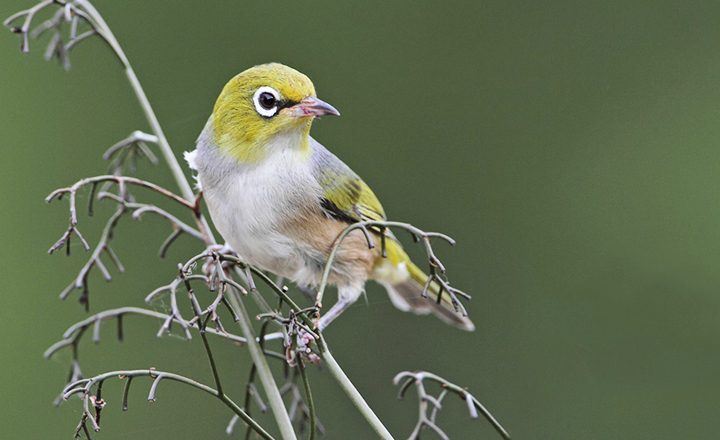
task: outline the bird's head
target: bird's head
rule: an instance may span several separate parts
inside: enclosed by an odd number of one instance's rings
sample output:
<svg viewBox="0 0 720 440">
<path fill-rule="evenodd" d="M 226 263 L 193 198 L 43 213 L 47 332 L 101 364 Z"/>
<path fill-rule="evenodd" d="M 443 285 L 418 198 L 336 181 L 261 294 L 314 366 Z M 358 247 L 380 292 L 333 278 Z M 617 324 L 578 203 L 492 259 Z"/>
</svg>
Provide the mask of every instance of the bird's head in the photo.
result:
<svg viewBox="0 0 720 440">
<path fill-rule="evenodd" d="M 309 131 L 314 117 L 326 115 L 339 115 L 338 111 L 332 106 L 316 97 L 314 85 L 308 77 L 296 70 L 281 64 L 271 63 L 253 67 L 237 75 L 226 84 L 215 105 L 213 113 L 214 142 L 242 162 L 253 162 L 262 159 L 270 149 L 288 147 L 307 148 Z"/>
</svg>

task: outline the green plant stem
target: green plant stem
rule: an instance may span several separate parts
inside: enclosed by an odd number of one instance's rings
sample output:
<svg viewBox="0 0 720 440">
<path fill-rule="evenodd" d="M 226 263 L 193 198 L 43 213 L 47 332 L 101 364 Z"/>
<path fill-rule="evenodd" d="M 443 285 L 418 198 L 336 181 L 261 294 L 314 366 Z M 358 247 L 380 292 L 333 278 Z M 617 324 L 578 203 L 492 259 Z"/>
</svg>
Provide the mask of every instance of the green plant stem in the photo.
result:
<svg viewBox="0 0 720 440">
<path fill-rule="evenodd" d="M 101 15 L 88 0 L 77 0 L 77 4 L 83 7 L 88 13 L 94 22 L 96 29 L 110 46 L 124 67 L 126 75 L 153 132 L 158 139 L 158 145 L 165 160 L 184 198 L 191 202 L 194 198 L 194 193 L 175 156 L 170 146 L 151 105 L 133 68 L 118 41 Z M 256 367 L 263 387 L 268 397 L 270 407 L 284 439 L 296 439 L 292 424 L 264 355 L 256 341 L 249 318 L 243 304 L 236 296 L 230 294 L 230 303 L 234 308 L 244 335 L 248 340 L 248 345 L 252 360 Z M 196 219 L 208 245 L 217 243 L 206 220 L 200 215 Z"/>
<path fill-rule="evenodd" d="M 171 147 L 148 98 L 132 66 L 118 41 L 100 13 L 88 0 L 76 0 L 77 4 L 81 5 L 89 14 L 94 22 L 95 28 L 109 45 L 124 67 L 124 71 L 142 110 L 153 133 L 157 138 L 157 144 L 166 163 L 183 197 L 190 202 L 194 201 L 195 195 Z M 214 244 L 216 240 L 205 218 L 201 216 L 196 217 L 200 231 L 204 236 L 209 244 Z"/>
<path fill-rule="evenodd" d="M 115 36 L 97 9 L 88 0 L 76 0 L 76 3 L 88 12 L 95 23 L 96 29 L 109 44 L 124 67 L 125 73 L 154 134 L 158 139 L 158 145 L 165 161 L 169 168 L 184 198 L 190 201 L 194 200 L 194 194 L 190 185 L 184 174 L 164 133 L 157 117 L 131 64 Z"/>
<path fill-rule="evenodd" d="M 322 335 L 320 333 L 316 341 L 322 357 L 325 361 L 325 367 L 329 370 L 331 374 L 348 396 L 353 404 L 378 434 L 381 438 L 388 439 L 393 439 L 393 437 L 372 410 L 333 357 L 327 344 Z M 300 318 L 310 326 L 314 324 L 302 313 L 300 313 L 300 308 L 287 295 L 284 291 L 280 288 L 262 272 L 250 266 L 248 266 L 252 272 L 259 276 L 263 282 L 264 282 L 278 294 Z M 233 256 L 222 256 L 223 259 L 243 265 L 241 261 Z M 304 374 L 304 370 L 300 370 L 303 373 L 304 385 L 309 385 Z M 308 387 L 305 387 L 309 397 L 310 395 Z"/>
<path fill-rule="evenodd" d="M 298 369 L 300 373 L 303 384 L 305 395 L 306 393 L 305 399 L 307 403 L 309 411 L 309 417 L 310 421 L 309 434 L 308 440 L 314 440 L 315 438 L 317 428 L 316 427 L 316 420 L 315 407 L 314 403 L 311 389 L 305 368 L 302 358 L 298 359 Z"/>
<path fill-rule="evenodd" d="M 206 335 L 206 330 L 204 326 L 200 329 L 200 334 L 211 368 L 218 393 L 221 398 L 225 396 L 221 383 L 218 370 Z M 200 323 L 197 324 L 200 326 Z"/>
<path fill-rule="evenodd" d="M 249 323 L 250 319 L 244 304 L 239 294 L 230 288 L 228 298 L 229 302 L 239 318 L 239 323 L 243 333 L 248 340 L 248 348 L 256 368 L 256 370 L 265 391 L 269 406 L 272 408 L 283 439 L 290 439 L 295 440 L 296 436 L 277 385 L 264 355 L 262 349 L 256 339 L 253 329 Z M 287 419 L 287 423 L 281 423 L 278 416 L 273 410 L 277 407 L 282 408 L 284 414 Z"/>
<path fill-rule="evenodd" d="M 353 404 L 363 416 L 380 438 L 387 440 L 393 440 L 393 437 L 375 414 L 359 392 L 345 374 L 330 352 L 326 345 L 321 346 L 321 354 L 327 369 L 345 392 Z"/>
</svg>

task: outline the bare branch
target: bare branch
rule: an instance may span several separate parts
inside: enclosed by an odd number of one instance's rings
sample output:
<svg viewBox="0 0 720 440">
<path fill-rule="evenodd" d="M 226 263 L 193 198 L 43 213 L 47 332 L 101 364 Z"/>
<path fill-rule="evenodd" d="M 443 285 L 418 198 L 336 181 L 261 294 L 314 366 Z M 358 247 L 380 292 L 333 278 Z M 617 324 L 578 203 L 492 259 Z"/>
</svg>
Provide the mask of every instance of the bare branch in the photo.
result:
<svg viewBox="0 0 720 440">
<path fill-rule="evenodd" d="M 63 391 L 63 399 L 66 400 L 77 394 L 83 402 L 83 412 L 76 433 L 76 437 L 81 430 L 85 430 L 88 421 L 96 432 L 100 430 L 99 419 L 99 411 L 105 406 L 106 402 L 100 398 L 100 388 L 105 380 L 114 378 L 127 379 L 138 377 L 149 377 L 153 380 L 147 400 L 155 401 L 157 389 L 160 381 L 166 379 L 182 383 L 198 389 L 219 399 L 259 435 L 265 439 L 273 439 L 273 437 L 233 401 L 225 395 L 210 387 L 180 374 L 151 369 L 141 370 L 121 370 L 104 373 L 88 379 L 79 380 L 67 385 Z M 126 385 L 123 391 L 123 407 L 127 408 L 127 396 L 130 387 Z M 91 403 L 96 410 L 96 415 L 92 414 L 89 409 Z M 96 394 L 92 394 L 93 386 L 97 390 Z"/>
<path fill-rule="evenodd" d="M 26 10 L 21 11 L 10 16 L 3 23 L 3 25 L 10 29 L 12 32 L 21 34 L 21 51 L 25 53 L 29 52 L 29 46 L 28 35 L 35 15 L 56 2 L 53 0 L 43 0 L 34 6 Z M 18 21 L 23 18 L 21 26 L 16 26 L 12 24 Z"/>
<path fill-rule="evenodd" d="M 417 390 L 419 411 L 418 420 L 408 440 L 419 439 L 423 429 L 428 428 L 432 430 L 442 439 L 448 439 L 447 435 L 439 427 L 436 423 L 436 416 L 442 408 L 442 402 L 449 393 L 455 394 L 464 401 L 471 417 L 479 418 L 478 410 L 486 418 L 497 432 L 505 439 L 510 439 L 510 435 L 488 410 L 467 390 L 432 373 L 424 371 L 403 371 L 395 376 L 393 383 L 401 386 L 397 397 L 402 399 L 408 388 L 414 384 Z M 441 390 L 437 397 L 429 394 L 426 388 L 426 382 L 438 384 Z"/>
<path fill-rule="evenodd" d="M 101 258 L 105 253 L 122 273 L 124 268 L 110 244 L 114 235 L 114 231 L 120 219 L 126 212 L 133 211 L 133 218 L 138 219 L 144 214 L 150 212 L 168 220 L 173 228 L 174 241 L 181 233 L 185 233 L 196 238 L 203 240 L 206 236 L 166 211 L 154 205 L 136 203 L 129 201 L 130 197 L 126 188 L 131 185 L 149 189 L 166 197 L 195 212 L 195 205 L 167 190 L 152 183 L 134 177 L 106 175 L 81 180 L 69 187 L 56 190 L 47 197 L 48 202 L 61 198 L 67 193 L 69 197 L 69 204 L 70 220 L 68 228 L 58 241 L 48 251 L 52 253 L 62 246 L 66 246 L 68 255 L 70 251 L 70 239 L 75 234 L 81 241 L 87 251 L 91 248 L 77 228 L 78 223 L 77 206 L 77 192 L 88 185 L 91 189 L 90 199 L 87 210 L 92 214 L 92 204 L 97 185 L 108 182 L 118 186 L 118 195 L 104 191 L 98 194 L 98 199 L 110 199 L 118 203 L 118 207 L 112 216 L 107 221 L 100 238 L 89 259 L 79 272 L 74 281 L 67 286 L 60 294 L 61 299 L 65 299 L 73 289 L 81 289 L 80 302 L 89 308 L 89 297 L 88 276 L 93 268 L 98 268 L 107 281 L 111 281 L 111 275 Z M 171 242 L 166 241 L 161 248 L 161 256 L 165 253 Z"/>
<path fill-rule="evenodd" d="M 194 213 L 196 208 L 193 203 L 170 191 L 151 182 L 137 178 L 128 176 L 108 175 L 101 175 L 82 179 L 69 187 L 61 188 L 54 191 L 46 197 L 46 202 L 50 202 L 56 199 L 60 199 L 67 193 L 70 198 L 70 224 L 77 225 L 76 195 L 79 190 L 90 185 L 96 185 L 105 182 L 111 182 L 117 185 L 121 189 L 128 185 L 136 186 L 148 189 L 161 195 L 189 209 Z"/>
<path fill-rule="evenodd" d="M 64 300 L 73 289 L 82 289 L 82 293 L 80 298 L 80 302 L 85 305 L 85 309 L 89 309 L 89 296 L 88 277 L 91 271 L 94 267 L 98 267 L 107 281 L 111 281 L 111 276 L 101 259 L 103 253 L 108 254 L 121 273 L 124 269 L 110 245 L 113 236 L 114 230 L 125 211 L 124 207 L 119 207 L 113 215 L 108 220 L 104 228 L 100 238 L 89 259 L 81 269 L 74 281 L 61 292 L 60 298 Z"/>
<path fill-rule="evenodd" d="M 97 185 L 102 183 L 109 182 L 116 184 L 118 187 L 119 198 L 124 200 L 127 196 L 126 189 L 127 185 L 132 185 L 145 188 L 155 192 L 190 209 L 195 213 L 195 205 L 170 191 L 153 183 L 133 177 L 112 175 L 102 175 L 83 179 L 68 187 L 58 189 L 54 191 L 46 197 L 46 202 L 51 202 L 56 199 L 61 199 L 67 194 L 69 197 L 69 212 L 70 216 L 69 227 L 65 234 L 50 248 L 49 253 L 52 253 L 67 242 L 74 233 L 82 238 L 77 229 L 78 222 L 77 207 L 77 192 L 81 189 L 87 186 L 91 186 L 91 192 L 93 195 Z M 85 240 L 81 238 L 87 249 L 90 250 Z M 89 211 L 91 214 L 92 210 L 90 207 Z"/>
<path fill-rule="evenodd" d="M 113 174 L 122 174 L 123 165 L 128 161 L 130 164 L 130 171 L 133 175 L 136 170 L 136 162 L 137 158 L 145 158 L 155 166 L 158 162 L 157 157 L 148 146 L 148 143 L 156 144 L 158 140 L 157 136 L 146 133 L 136 130 L 126 138 L 118 142 L 109 148 L 103 155 L 103 159 L 110 162 L 110 167 L 109 172 Z"/>
<path fill-rule="evenodd" d="M 101 322 L 111 319 L 116 319 L 121 323 L 124 316 L 131 315 L 146 316 L 164 321 L 168 319 L 170 315 L 151 310 L 135 307 L 119 307 L 121 308 L 111 309 L 97 313 L 85 319 L 74 324 L 65 331 L 63 335 L 63 339 L 55 343 L 45 351 L 44 357 L 48 359 L 55 355 L 59 350 L 68 347 L 72 347 L 78 344 L 86 329 L 92 326 L 96 326 Z M 239 344 L 244 344 L 247 342 L 245 338 L 229 333 L 206 327 L 205 332 L 212 334 Z M 281 340 L 284 336 L 281 332 L 276 332 L 265 336 L 265 340 Z M 188 327 L 198 329 L 197 323 L 194 322 Z M 121 339 L 121 332 L 118 332 L 118 339 Z"/>
<path fill-rule="evenodd" d="M 160 248 L 159 255 L 163 259 L 167 251 L 172 243 L 184 233 L 204 242 L 205 237 L 200 231 L 187 224 L 165 210 L 155 205 L 127 201 L 113 193 L 105 192 L 98 194 L 98 199 L 109 199 L 126 207 L 127 209 L 132 210 L 132 219 L 139 220 L 147 213 L 151 213 L 163 218 L 169 222 L 172 228 L 172 233 L 163 243 Z"/>
<path fill-rule="evenodd" d="M 33 7 L 19 12 L 9 17 L 3 23 L 7 28 L 21 36 L 21 52 L 26 53 L 30 50 L 29 38 L 38 38 L 47 32 L 51 32 L 52 36 L 45 51 L 46 60 L 57 58 L 66 70 L 70 69 L 69 53 L 81 42 L 96 35 L 109 44 L 108 36 L 99 29 L 96 22 L 91 18 L 89 13 L 82 6 L 80 1 L 64 0 L 42 0 Z M 58 7 L 50 18 L 33 27 L 36 15 L 51 6 Z M 79 34 L 78 30 L 81 22 L 90 27 L 90 29 Z"/>
</svg>

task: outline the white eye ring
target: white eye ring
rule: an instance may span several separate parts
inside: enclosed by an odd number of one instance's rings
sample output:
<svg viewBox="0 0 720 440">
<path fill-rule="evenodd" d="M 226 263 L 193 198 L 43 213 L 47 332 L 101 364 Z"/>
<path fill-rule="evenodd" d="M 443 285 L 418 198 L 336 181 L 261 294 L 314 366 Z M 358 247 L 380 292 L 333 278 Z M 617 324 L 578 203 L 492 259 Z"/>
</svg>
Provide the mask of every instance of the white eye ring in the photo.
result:
<svg viewBox="0 0 720 440">
<path fill-rule="evenodd" d="M 266 86 L 262 86 L 254 93 L 253 98 L 253 102 L 256 110 L 261 116 L 269 118 L 273 116 L 277 113 L 278 109 L 278 105 L 280 101 L 280 94 L 274 89 L 270 87 Z M 268 109 L 261 104 L 260 101 L 261 96 L 266 93 L 271 94 L 274 98 L 276 104 L 272 107 Z"/>
</svg>

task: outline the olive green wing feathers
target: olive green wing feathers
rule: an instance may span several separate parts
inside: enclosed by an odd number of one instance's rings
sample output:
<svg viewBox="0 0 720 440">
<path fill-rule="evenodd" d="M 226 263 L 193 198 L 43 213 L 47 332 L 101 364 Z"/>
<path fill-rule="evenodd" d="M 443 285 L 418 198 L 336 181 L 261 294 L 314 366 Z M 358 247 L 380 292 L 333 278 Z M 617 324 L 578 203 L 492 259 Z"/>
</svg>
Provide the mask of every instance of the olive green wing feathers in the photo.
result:
<svg viewBox="0 0 720 440">
<path fill-rule="evenodd" d="M 317 180 L 322 191 L 320 202 L 323 209 L 327 214 L 344 222 L 351 223 L 362 221 L 382 221 L 386 219 L 383 208 L 376 196 L 367 184 L 353 171 L 339 159 L 315 141 L 313 148 L 313 158 Z"/>
<path fill-rule="evenodd" d="M 383 234 L 390 239 L 386 242 L 386 258 L 379 261 L 374 278 L 385 286 L 395 305 L 402 310 L 409 310 L 421 314 L 432 313 L 443 320 L 464 330 L 471 331 L 475 328 L 471 320 L 463 313 L 456 309 L 447 293 L 441 294 L 439 285 L 435 282 L 424 288 L 429 277 L 411 261 L 389 229 L 377 228 L 369 228 L 379 234 Z M 353 223 L 364 221 L 385 221 L 386 217 L 381 204 L 373 192 L 363 180 L 339 159 L 318 143 L 312 140 L 312 159 L 315 166 L 315 174 L 321 190 L 320 203 L 323 210 L 330 216 L 344 222 Z M 380 261 L 387 261 L 390 265 L 390 272 L 384 271 Z M 396 272 L 405 270 L 399 277 Z"/>
</svg>

